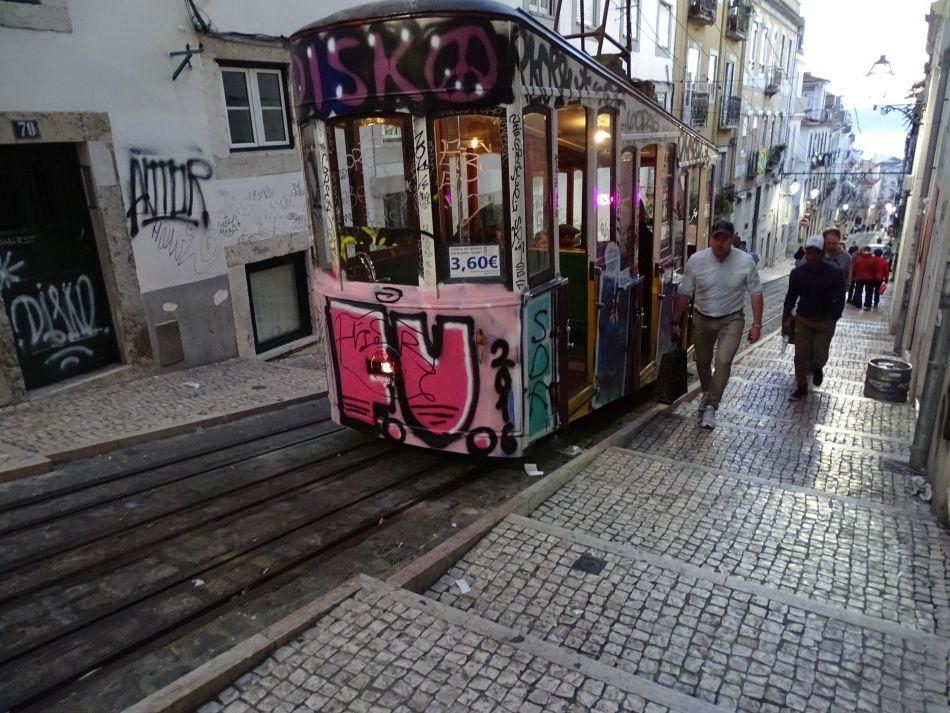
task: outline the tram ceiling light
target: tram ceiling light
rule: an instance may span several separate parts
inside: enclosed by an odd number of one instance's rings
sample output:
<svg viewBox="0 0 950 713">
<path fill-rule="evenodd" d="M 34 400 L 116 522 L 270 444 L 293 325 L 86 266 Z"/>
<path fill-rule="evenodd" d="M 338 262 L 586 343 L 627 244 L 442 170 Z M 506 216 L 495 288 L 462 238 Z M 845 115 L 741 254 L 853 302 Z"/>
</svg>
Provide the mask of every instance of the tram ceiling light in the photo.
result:
<svg viewBox="0 0 950 713">
<path fill-rule="evenodd" d="M 610 132 L 604 129 L 598 129 L 594 134 L 594 143 L 600 144 L 610 139 L 611 135 Z"/>
</svg>

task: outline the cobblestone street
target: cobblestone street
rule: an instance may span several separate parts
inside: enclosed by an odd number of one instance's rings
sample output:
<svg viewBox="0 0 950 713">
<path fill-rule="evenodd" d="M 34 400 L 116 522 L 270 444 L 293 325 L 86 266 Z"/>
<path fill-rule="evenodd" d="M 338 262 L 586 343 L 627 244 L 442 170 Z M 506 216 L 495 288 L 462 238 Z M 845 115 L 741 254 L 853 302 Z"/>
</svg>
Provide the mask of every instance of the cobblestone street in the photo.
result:
<svg viewBox="0 0 950 713">
<path fill-rule="evenodd" d="M 204 713 L 259 711 L 494 711 L 947 711 L 950 676 L 950 536 L 919 498 L 906 465 L 915 414 L 912 406 L 873 401 L 860 395 L 864 364 L 871 353 L 888 351 L 889 339 L 879 316 L 848 312 L 839 324 L 824 386 L 799 403 L 787 401 L 794 386 L 790 352 L 779 356 L 777 336 L 742 357 L 734 371 L 715 431 L 700 431 L 693 402 L 654 419 L 619 447 L 609 447 L 528 516 L 509 515 L 421 596 L 366 577 L 358 579 L 356 591 L 310 629 L 199 709 Z"/>
</svg>

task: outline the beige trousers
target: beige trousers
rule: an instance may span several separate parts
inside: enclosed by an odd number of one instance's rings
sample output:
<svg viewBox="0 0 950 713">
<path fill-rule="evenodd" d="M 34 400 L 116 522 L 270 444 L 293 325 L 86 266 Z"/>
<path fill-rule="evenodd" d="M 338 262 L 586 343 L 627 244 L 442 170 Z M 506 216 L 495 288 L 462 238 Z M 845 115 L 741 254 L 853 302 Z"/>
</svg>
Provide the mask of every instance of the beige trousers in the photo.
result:
<svg viewBox="0 0 950 713">
<path fill-rule="evenodd" d="M 796 316 L 794 330 L 795 356 L 794 361 L 796 381 L 798 389 L 807 389 L 808 379 L 808 373 L 811 368 L 823 369 L 828 360 L 830 344 L 835 333 L 836 323 L 833 318 L 817 319 L 800 316 Z"/>
<path fill-rule="evenodd" d="M 707 404 L 718 407 L 728 382 L 732 364 L 738 349 L 744 330 L 744 314 L 740 312 L 719 318 L 709 318 L 694 311 L 693 322 L 693 337 L 697 367 L 702 389 L 708 396 Z M 711 370 L 715 356 L 715 371 Z"/>
</svg>

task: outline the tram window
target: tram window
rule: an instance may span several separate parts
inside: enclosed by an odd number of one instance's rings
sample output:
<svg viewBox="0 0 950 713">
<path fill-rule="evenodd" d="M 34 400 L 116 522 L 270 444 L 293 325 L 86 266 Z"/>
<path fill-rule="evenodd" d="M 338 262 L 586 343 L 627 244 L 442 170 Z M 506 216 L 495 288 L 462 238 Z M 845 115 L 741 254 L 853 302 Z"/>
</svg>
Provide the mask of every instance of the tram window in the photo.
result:
<svg viewBox="0 0 950 713">
<path fill-rule="evenodd" d="M 609 241 L 614 235 L 614 220 L 613 216 L 614 198 L 614 154 L 615 140 L 613 126 L 613 115 L 607 111 L 598 113 L 596 128 L 593 138 L 597 152 L 597 179 L 596 210 L 597 242 Z"/>
<path fill-rule="evenodd" d="M 694 167 L 688 173 L 686 212 L 686 241 L 684 257 L 684 261 L 696 251 L 697 245 L 700 209 L 700 185 L 701 171 L 699 167 Z"/>
<path fill-rule="evenodd" d="M 444 274 L 451 279 L 471 277 L 500 278 L 504 273 L 503 266 L 506 244 L 505 183 L 501 136 L 502 120 L 495 116 L 473 114 L 438 118 L 433 123 L 436 152 L 435 165 L 437 191 L 435 213 L 440 235 L 446 248 L 442 261 Z"/>
<path fill-rule="evenodd" d="M 549 135 L 549 122 L 546 114 L 532 111 L 525 113 L 523 122 L 525 138 L 524 145 L 525 175 L 528 186 L 525 192 L 525 211 L 527 226 L 526 234 L 529 240 L 528 251 L 528 267 L 529 279 L 538 274 L 540 282 L 553 265 L 552 256 L 551 223 L 551 181 Z"/>
<path fill-rule="evenodd" d="M 638 271 L 644 275 L 652 275 L 653 261 L 653 242 L 655 219 L 655 207 L 657 164 L 657 145 L 646 146 L 641 152 L 638 187 Z"/>
<path fill-rule="evenodd" d="M 635 261 L 636 247 L 636 225 L 634 221 L 636 210 L 636 206 L 634 202 L 636 182 L 635 173 L 635 151 L 631 149 L 624 149 L 620 155 L 620 171 L 618 179 L 619 215 L 619 227 L 621 262 L 621 269 L 627 269 Z"/>
<path fill-rule="evenodd" d="M 586 194 L 587 130 L 587 120 L 585 107 L 574 104 L 559 109 L 557 114 L 558 176 L 559 201 L 558 220 L 559 245 L 561 249 L 576 250 L 583 250 L 586 206 L 584 198 Z"/>
<path fill-rule="evenodd" d="M 338 215 L 341 262 L 347 279 L 352 281 L 387 282 L 411 285 L 418 285 L 421 257 L 417 215 L 410 194 L 409 132 L 407 119 L 402 117 L 370 117 L 372 118 L 338 120 L 331 125 L 332 155 L 334 165 L 336 210 Z"/>
</svg>

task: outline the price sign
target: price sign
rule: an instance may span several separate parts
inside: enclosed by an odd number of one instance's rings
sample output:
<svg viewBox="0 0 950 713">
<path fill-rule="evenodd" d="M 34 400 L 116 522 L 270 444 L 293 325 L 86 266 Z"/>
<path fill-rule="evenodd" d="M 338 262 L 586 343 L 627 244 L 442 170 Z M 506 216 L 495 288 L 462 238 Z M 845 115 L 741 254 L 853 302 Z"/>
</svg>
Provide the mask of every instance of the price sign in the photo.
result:
<svg viewBox="0 0 950 713">
<path fill-rule="evenodd" d="M 40 138 L 40 132 L 38 120 L 34 119 L 16 119 L 11 121 L 15 139 L 36 139 Z"/>
<path fill-rule="evenodd" d="M 501 268 L 498 245 L 457 245 L 449 247 L 450 278 L 477 277 L 499 277 Z"/>
</svg>

